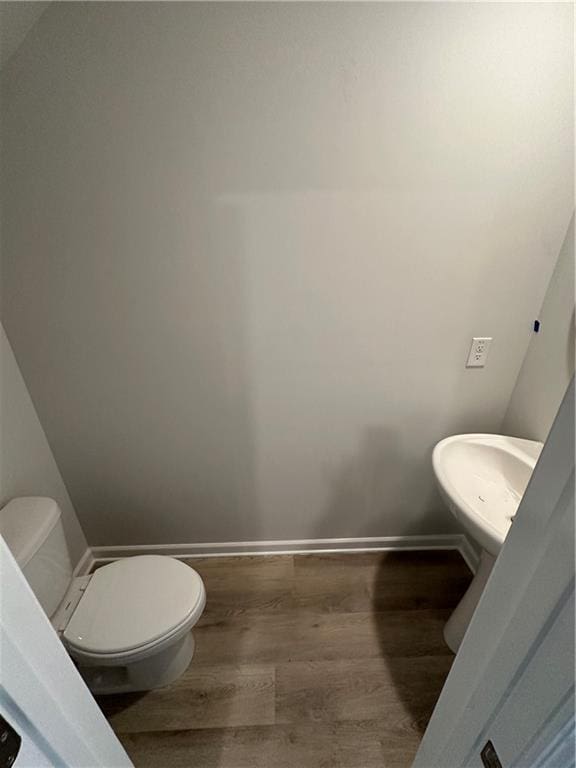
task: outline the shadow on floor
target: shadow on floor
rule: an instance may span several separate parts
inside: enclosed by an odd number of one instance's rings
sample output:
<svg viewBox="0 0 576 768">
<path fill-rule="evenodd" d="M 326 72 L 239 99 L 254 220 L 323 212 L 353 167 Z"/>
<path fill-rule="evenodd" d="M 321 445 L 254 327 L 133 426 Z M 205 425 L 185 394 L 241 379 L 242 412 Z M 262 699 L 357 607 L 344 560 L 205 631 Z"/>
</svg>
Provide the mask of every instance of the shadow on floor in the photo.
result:
<svg viewBox="0 0 576 768">
<path fill-rule="evenodd" d="M 400 699 L 406 716 L 405 726 L 423 735 L 452 664 L 454 656 L 443 639 L 444 625 L 468 587 L 473 575 L 458 552 L 445 550 L 386 552 L 382 557 L 374 578 L 373 591 L 373 620 L 377 631 L 383 662 L 394 687 L 394 695 Z"/>
</svg>

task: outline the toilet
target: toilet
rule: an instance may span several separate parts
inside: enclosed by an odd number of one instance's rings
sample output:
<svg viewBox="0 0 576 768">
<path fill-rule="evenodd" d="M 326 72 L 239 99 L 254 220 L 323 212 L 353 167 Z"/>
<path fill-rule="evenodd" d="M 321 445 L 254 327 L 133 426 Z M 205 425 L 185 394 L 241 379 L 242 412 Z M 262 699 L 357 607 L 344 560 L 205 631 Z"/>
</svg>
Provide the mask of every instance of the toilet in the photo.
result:
<svg viewBox="0 0 576 768">
<path fill-rule="evenodd" d="M 96 694 L 106 694 L 148 690 L 170 684 L 185 672 L 193 657 L 194 645 L 192 629 L 204 611 L 206 597 L 204 585 L 198 573 L 180 561 L 167 556 L 145 555 L 122 559 L 98 568 L 92 575 L 74 577 L 61 520 L 61 512 L 55 500 L 41 497 L 14 498 L 0 512 L 0 532 L 22 570 L 37 598 L 90 689 Z"/>
</svg>

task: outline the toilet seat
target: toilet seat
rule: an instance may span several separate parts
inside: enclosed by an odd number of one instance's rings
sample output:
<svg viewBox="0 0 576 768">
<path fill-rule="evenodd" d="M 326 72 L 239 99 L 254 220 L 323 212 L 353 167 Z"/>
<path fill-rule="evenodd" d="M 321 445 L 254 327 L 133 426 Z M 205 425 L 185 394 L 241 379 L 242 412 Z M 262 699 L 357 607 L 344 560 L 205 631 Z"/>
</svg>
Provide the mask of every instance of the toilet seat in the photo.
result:
<svg viewBox="0 0 576 768">
<path fill-rule="evenodd" d="M 156 652 L 188 632 L 199 618 L 205 606 L 205 591 L 201 578 L 194 570 L 178 560 L 167 556 L 145 555 L 120 560 L 98 569 L 94 574 L 63 632 L 63 639 L 74 657 L 104 664 L 136 661 Z"/>
</svg>

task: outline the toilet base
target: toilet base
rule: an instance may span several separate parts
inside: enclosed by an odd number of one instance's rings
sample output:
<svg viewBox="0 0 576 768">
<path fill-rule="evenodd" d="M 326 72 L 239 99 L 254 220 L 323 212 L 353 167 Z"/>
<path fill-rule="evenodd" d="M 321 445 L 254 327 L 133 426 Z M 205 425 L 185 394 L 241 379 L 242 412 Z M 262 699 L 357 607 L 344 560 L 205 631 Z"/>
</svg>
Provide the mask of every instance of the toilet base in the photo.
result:
<svg viewBox="0 0 576 768">
<path fill-rule="evenodd" d="M 194 654 L 195 644 L 192 632 L 188 632 L 181 639 L 164 649 L 143 659 L 124 666 L 120 665 L 116 666 L 110 665 L 103 666 L 79 664 L 78 669 L 90 690 L 96 695 L 103 695 L 143 691 L 159 688 L 170 684 L 180 677 L 187 669 Z"/>
<path fill-rule="evenodd" d="M 457 652 L 482 594 L 496 559 L 486 551 L 482 550 L 478 569 L 467 591 L 445 625 L 443 633 L 445 641 L 450 649 L 455 653 Z"/>
</svg>

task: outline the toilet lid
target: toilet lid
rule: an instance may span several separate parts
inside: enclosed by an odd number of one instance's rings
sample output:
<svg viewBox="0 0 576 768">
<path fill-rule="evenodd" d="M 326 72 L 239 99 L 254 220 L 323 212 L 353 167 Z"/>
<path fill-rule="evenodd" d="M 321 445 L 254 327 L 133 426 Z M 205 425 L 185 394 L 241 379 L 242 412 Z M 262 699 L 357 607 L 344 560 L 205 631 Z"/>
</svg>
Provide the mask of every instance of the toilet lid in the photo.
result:
<svg viewBox="0 0 576 768">
<path fill-rule="evenodd" d="M 63 634 L 66 642 L 73 647 L 86 652 L 108 654 L 130 651 L 155 641 L 170 633 L 189 618 L 196 608 L 202 609 L 204 590 L 202 580 L 196 571 L 178 560 L 165 556 L 148 555 L 132 557 L 114 562 L 95 571 Z"/>
</svg>

